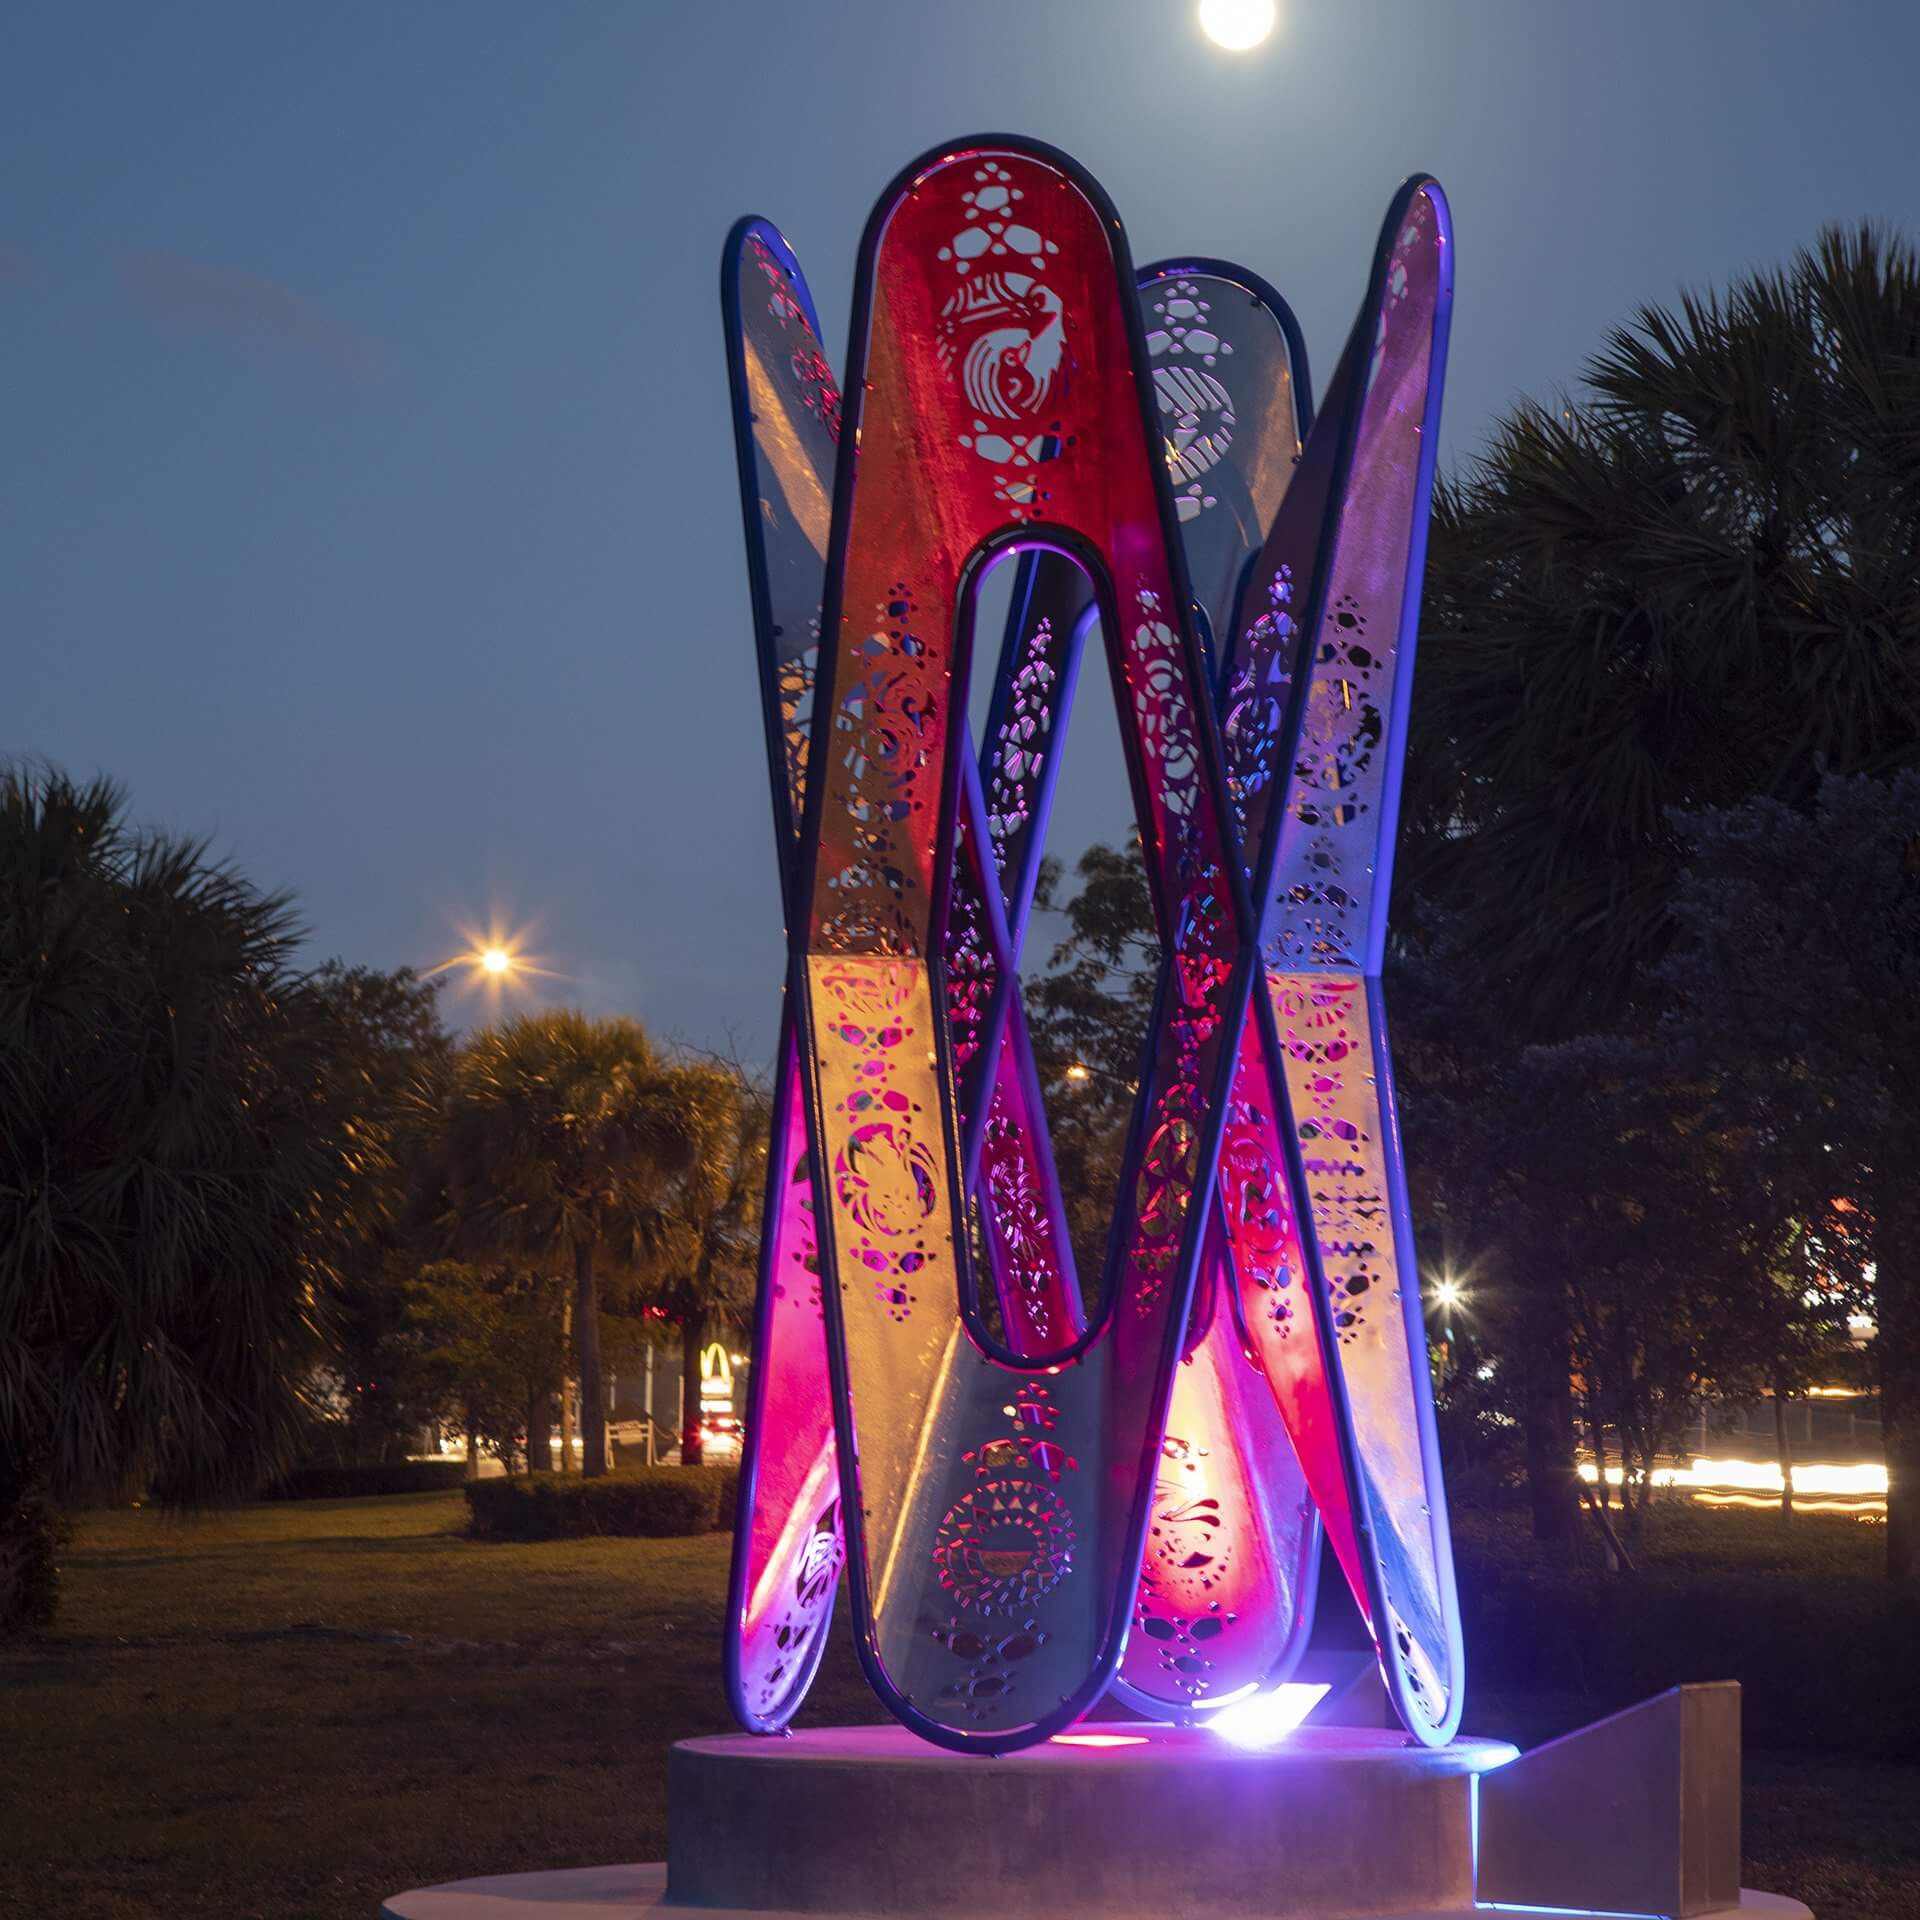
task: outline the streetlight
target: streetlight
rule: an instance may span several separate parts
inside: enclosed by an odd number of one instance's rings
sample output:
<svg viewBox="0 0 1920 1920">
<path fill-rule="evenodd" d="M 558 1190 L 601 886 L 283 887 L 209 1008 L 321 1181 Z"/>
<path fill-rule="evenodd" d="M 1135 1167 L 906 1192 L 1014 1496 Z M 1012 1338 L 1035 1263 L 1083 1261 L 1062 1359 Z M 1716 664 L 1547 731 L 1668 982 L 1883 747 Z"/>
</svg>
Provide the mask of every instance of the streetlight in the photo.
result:
<svg viewBox="0 0 1920 1920">
<path fill-rule="evenodd" d="M 1443 1373 L 1450 1374 L 1456 1359 L 1452 1321 L 1453 1312 L 1464 1308 L 1466 1290 L 1450 1269 L 1443 1269 L 1431 1287 L 1431 1298 L 1440 1315 L 1441 1364 Z"/>
<path fill-rule="evenodd" d="M 470 945 L 447 961 L 435 972 L 462 969 L 471 983 L 484 987 L 491 996 L 522 985 L 527 974 L 539 971 L 523 953 L 516 936 L 490 931 L 485 936 L 466 931 Z"/>
</svg>

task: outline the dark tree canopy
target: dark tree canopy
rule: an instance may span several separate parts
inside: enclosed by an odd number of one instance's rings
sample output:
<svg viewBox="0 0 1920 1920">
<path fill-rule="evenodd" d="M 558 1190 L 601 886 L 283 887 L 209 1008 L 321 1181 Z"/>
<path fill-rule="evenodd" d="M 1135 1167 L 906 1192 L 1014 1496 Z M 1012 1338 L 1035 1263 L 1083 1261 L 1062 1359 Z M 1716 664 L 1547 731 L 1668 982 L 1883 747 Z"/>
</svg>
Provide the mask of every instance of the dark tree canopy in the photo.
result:
<svg viewBox="0 0 1920 1920">
<path fill-rule="evenodd" d="M 1838 1095 L 1820 1021 L 1834 1008 L 1878 1046 L 1860 929 L 1892 912 L 1882 822 L 1920 758 L 1920 260 L 1907 242 L 1860 227 L 1831 230 L 1783 267 L 1639 316 L 1609 337 L 1564 405 L 1521 405 L 1436 500 L 1395 911 L 1400 1086 L 1423 1209 L 1497 1275 L 1536 1495 L 1552 1477 L 1563 1491 L 1535 1508 L 1537 1526 L 1569 1511 L 1572 1365 L 1594 1422 L 1655 1437 L 1697 1389 L 1798 1391 L 1833 1359 L 1847 1281 L 1881 1216 L 1837 1230 L 1837 1212 L 1876 1207 L 1863 1153 L 1901 1160 L 1853 1105 L 1844 1144 L 1828 1099 L 1862 1096 L 1887 1128 L 1911 1096 L 1910 1074 Z M 1899 1506 L 1920 1489 L 1900 1450 L 1903 1279 L 1881 1269 L 1879 1366 Z M 1764 843 L 1817 867 L 1752 879 Z M 1762 1017 L 1739 996 L 1769 982 L 1799 999 Z M 1844 896 L 1809 897 L 1846 874 L 1859 908 L 1846 929 Z M 1850 782 L 1852 827 L 1834 815 L 1833 778 Z M 1876 993 L 1903 992 L 1882 967 Z"/>
<path fill-rule="evenodd" d="M 573 1338 L 582 1409 L 583 1470 L 591 1475 L 605 1470 L 605 1402 L 600 1343 L 600 1288 L 603 1272 L 632 1277 L 668 1226 L 672 1184 L 695 1168 L 711 1132 L 705 1070 L 666 1059 L 636 1021 L 558 1011 L 521 1016 L 474 1035 L 453 1064 L 447 1112 L 448 1219 L 458 1238 L 471 1250 L 505 1250 L 536 1262 L 553 1261 L 573 1274 Z"/>
<path fill-rule="evenodd" d="M 1889 1571 L 1920 1580 L 1920 1204 L 1913 1173 L 1920 1160 L 1920 771 L 1885 779 L 1826 777 L 1804 809 L 1768 799 L 1675 817 L 1688 854 L 1673 906 L 1679 937 L 1659 973 L 1670 1003 L 1657 1038 L 1668 1055 L 1710 1072 L 1719 1123 L 1741 1134 L 1743 1178 L 1804 1224 L 1823 1283 L 1871 1307 L 1878 1326 L 1871 1358 L 1881 1390 L 1889 1488 Z"/>
<path fill-rule="evenodd" d="M 1136 835 L 1119 849 L 1096 843 L 1075 864 L 1079 888 L 1069 895 L 1059 863 L 1044 862 L 1034 904 L 1041 913 L 1065 920 L 1045 970 L 1026 978 L 1024 999 L 1079 1280 L 1091 1307 L 1106 1251 L 1131 1108 L 1145 1049 L 1161 953 L 1148 881 Z"/>
<path fill-rule="evenodd" d="M 1436 496 L 1409 774 L 1403 884 L 1457 912 L 1513 1014 L 1541 1033 L 1580 1031 L 1609 1021 L 1668 937 L 1667 907 L 1680 854 L 1668 809 L 1731 806 L 1759 794 L 1806 806 L 1822 771 L 1884 773 L 1920 760 L 1920 267 L 1911 245 L 1868 228 L 1834 229 L 1782 269 L 1637 315 L 1586 366 L 1584 391 L 1564 406 L 1523 405 L 1499 426 L 1489 450 Z"/>
<path fill-rule="evenodd" d="M 292 962 L 298 930 L 283 898 L 262 894 L 195 843 L 135 829 L 110 783 L 76 784 L 58 773 L 13 771 L 0 778 L 0 1295 L 0 1460 L 68 1497 L 107 1490 L 138 1474 L 181 1501 L 247 1492 L 288 1459 L 338 1259 L 363 1229 L 367 1195 L 388 1169 L 395 1117 L 388 1091 L 354 1070 L 359 1045 L 332 983 L 299 975 Z"/>
</svg>

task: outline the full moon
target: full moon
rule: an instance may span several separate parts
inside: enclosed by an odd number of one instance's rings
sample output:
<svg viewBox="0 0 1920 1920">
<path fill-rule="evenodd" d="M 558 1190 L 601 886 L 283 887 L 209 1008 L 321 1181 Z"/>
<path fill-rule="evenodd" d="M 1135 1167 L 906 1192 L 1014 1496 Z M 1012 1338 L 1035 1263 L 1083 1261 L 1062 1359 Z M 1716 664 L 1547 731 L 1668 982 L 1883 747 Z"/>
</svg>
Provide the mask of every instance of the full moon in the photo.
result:
<svg viewBox="0 0 1920 1920">
<path fill-rule="evenodd" d="M 1201 28 L 1218 46 L 1233 51 L 1246 51 L 1258 45 L 1268 37 L 1277 22 L 1274 0 L 1201 0 L 1198 11 Z"/>
</svg>

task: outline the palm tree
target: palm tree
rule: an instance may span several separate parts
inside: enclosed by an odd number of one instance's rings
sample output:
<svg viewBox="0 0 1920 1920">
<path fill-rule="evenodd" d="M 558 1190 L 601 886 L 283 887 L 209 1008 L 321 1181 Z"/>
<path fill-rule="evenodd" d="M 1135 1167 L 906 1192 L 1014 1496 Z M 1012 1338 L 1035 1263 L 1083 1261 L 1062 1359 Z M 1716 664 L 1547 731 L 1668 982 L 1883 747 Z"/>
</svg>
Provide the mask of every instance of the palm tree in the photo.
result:
<svg viewBox="0 0 1920 1920">
<path fill-rule="evenodd" d="M 130 828 L 116 787 L 17 768 L 0 778 L 0 1626 L 22 1614 L 21 1583 L 39 1581 L 32 1610 L 45 1616 L 52 1594 L 23 1515 L 146 1479 L 161 1497 L 183 1504 L 247 1492 L 290 1461 L 335 1259 L 371 1180 L 386 1167 L 387 1125 L 344 1067 L 336 1002 L 290 967 L 298 932 L 284 898 L 261 894 L 195 843 Z"/>
<path fill-rule="evenodd" d="M 1646 1036 L 1670 991 L 1654 971 L 1673 943 L 1687 844 L 1675 810 L 1707 814 L 1767 796 L 1804 813 L 1815 804 L 1822 771 L 1884 775 L 1920 759 L 1920 257 L 1909 242 L 1863 228 L 1829 230 L 1782 267 L 1638 316 L 1606 337 L 1578 394 L 1554 405 L 1523 404 L 1500 424 L 1486 453 L 1436 493 L 1395 910 L 1402 978 L 1422 991 L 1395 996 L 1401 1086 L 1416 1178 L 1475 1247 L 1515 1239 L 1514 1169 L 1539 1118 L 1521 1094 L 1537 1081 L 1525 1045 L 1602 1032 Z M 1527 1327 L 1508 1355 L 1521 1395 L 1538 1530 L 1561 1532 L 1572 1522 L 1567 1274 L 1552 1262 L 1511 1261 Z M 1586 1204 L 1584 1175 L 1568 1156 L 1561 1217 Z"/>
<path fill-rule="evenodd" d="M 685 1168 L 665 1187 L 651 1255 L 643 1266 L 642 1293 L 646 1303 L 678 1327 L 682 1346 L 682 1461 L 689 1466 L 701 1463 L 700 1355 L 713 1322 L 739 1322 L 751 1305 L 756 1281 L 759 1231 L 767 1173 L 770 1101 L 733 1066 L 715 1061 L 683 1069 L 683 1107 L 693 1151 Z"/>
<path fill-rule="evenodd" d="M 572 1326 L 582 1409 L 583 1473 L 602 1474 L 606 1463 L 606 1412 L 599 1335 L 599 1281 L 602 1268 L 627 1272 L 660 1235 L 667 1185 L 694 1162 L 700 1147 L 697 1071 L 665 1061 L 637 1021 L 560 1011 L 520 1017 L 474 1035 L 454 1065 L 449 1096 L 447 1139 L 452 1213 L 458 1236 L 470 1243 L 509 1249 L 528 1259 L 565 1259 L 573 1275 Z"/>
<path fill-rule="evenodd" d="M 1645 308 L 1587 364 L 1585 394 L 1559 407 L 1524 404 L 1499 426 L 1489 452 L 1437 495 L 1409 775 L 1403 882 L 1462 916 L 1462 946 L 1481 955 L 1509 1015 L 1548 1035 L 1604 1024 L 1622 1009 L 1640 965 L 1664 950 L 1681 849 L 1667 810 L 1735 805 L 1759 795 L 1810 805 L 1821 771 L 1882 773 L 1920 761 L 1920 262 L 1910 243 L 1865 228 L 1829 230 L 1785 267 L 1667 309 Z"/>
</svg>

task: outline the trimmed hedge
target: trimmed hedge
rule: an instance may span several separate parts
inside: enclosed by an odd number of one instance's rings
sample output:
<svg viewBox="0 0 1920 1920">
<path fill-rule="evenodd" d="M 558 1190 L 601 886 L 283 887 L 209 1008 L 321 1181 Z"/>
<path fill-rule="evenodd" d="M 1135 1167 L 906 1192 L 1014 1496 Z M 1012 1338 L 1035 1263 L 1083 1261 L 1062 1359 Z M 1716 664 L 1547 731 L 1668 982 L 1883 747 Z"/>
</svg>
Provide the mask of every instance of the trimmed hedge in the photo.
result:
<svg viewBox="0 0 1920 1920">
<path fill-rule="evenodd" d="M 544 1474 L 468 1482 L 465 1487 L 473 1533 L 481 1538 L 527 1541 L 586 1536 L 663 1537 L 701 1534 L 715 1530 L 724 1496 L 730 1501 L 736 1476 L 719 1470 L 643 1465 L 590 1478 L 574 1475 Z"/>
<path fill-rule="evenodd" d="M 266 1500 L 313 1500 L 396 1495 L 450 1490 L 466 1484 L 464 1461 L 403 1461 L 385 1464 L 349 1466 L 319 1465 L 296 1467 L 262 1493 Z"/>
</svg>

